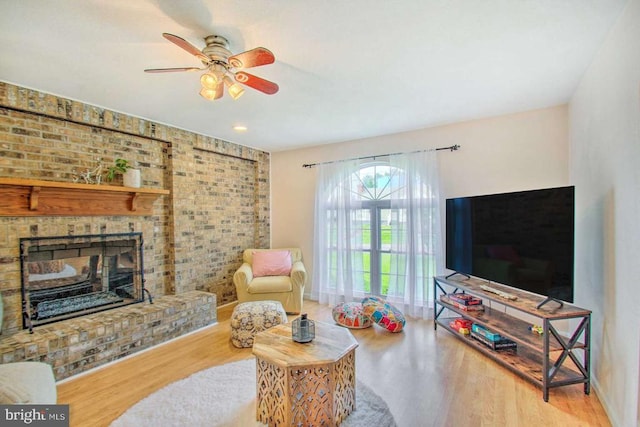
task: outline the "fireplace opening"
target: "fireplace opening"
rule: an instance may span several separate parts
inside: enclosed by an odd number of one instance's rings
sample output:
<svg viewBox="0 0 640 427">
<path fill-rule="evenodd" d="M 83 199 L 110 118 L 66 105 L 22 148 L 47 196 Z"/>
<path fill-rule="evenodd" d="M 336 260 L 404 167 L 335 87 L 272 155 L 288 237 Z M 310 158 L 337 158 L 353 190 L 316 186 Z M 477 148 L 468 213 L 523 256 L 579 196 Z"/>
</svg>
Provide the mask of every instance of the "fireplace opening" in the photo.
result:
<svg viewBox="0 0 640 427">
<path fill-rule="evenodd" d="M 128 233 L 126 234 L 111 234 L 25 238 L 20 239 L 22 285 L 23 328 L 31 330 L 36 326 L 144 301 L 144 281 L 143 272 L 142 233 Z"/>
</svg>

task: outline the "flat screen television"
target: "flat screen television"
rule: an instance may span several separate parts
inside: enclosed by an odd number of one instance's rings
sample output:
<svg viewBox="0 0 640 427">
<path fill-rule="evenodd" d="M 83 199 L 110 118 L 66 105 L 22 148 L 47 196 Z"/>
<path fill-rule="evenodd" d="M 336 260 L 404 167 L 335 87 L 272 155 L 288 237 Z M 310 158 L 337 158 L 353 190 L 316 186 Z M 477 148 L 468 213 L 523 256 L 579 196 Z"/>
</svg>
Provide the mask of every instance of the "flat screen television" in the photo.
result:
<svg viewBox="0 0 640 427">
<path fill-rule="evenodd" d="M 521 289 L 560 301 L 574 302 L 574 186 L 446 199 L 446 267 L 453 271 Z"/>
</svg>

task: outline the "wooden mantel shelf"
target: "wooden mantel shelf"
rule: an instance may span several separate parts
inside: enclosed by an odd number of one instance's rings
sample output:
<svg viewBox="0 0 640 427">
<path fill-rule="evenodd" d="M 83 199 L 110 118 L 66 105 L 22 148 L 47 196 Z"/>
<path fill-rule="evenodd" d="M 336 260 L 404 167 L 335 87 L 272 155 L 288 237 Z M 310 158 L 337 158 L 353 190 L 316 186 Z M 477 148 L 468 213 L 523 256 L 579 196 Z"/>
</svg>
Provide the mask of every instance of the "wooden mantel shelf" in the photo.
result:
<svg viewBox="0 0 640 427">
<path fill-rule="evenodd" d="M 105 185 L 72 183 L 14 178 L 0 178 L 0 216 L 110 216 L 151 215 L 153 211 L 153 203 L 160 196 L 169 194 L 169 190 Z"/>
</svg>

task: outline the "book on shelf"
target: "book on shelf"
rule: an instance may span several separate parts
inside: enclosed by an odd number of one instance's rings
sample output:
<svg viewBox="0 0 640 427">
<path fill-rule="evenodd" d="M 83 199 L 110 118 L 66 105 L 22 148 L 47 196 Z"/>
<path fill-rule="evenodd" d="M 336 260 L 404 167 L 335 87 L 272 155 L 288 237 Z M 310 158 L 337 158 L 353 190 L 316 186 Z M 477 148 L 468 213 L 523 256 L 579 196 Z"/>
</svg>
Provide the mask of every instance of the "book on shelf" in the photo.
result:
<svg viewBox="0 0 640 427">
<path fill-rule="evenodd" d="M 496 333 L 491 331 L 483 326 L 482 326 L 478 324 L 473 324 L 472 326 L 472 330 L 477 333 L 492 341 L 498 341 L 502 339 L 504 338 L 500 335 Z"/>
<path fill-rule="evenodd" d="M 469 305 L 465 305 L 453 300 L 452 300 L 445 295 L 441 295 L 441 298 L 440 296 L 441 301 L 445 303 L 453 306 L 461 310 L 468 311 L 484 311 L 484 305 L 480 304 Z"/>
<path fill-rule="evenodd" d="M 470 327 L 466 327 L 460 324 L 461 323 L 457 323 L 454 321 L 450 321 L 449 325 L 452 329 L 464 335 L 469 335 L 471 330 L 471 328 Z"/>
<path fill-rule="evenodd" d="M 467 319 L 460 317 L 462 318 L 457 318 L 453 321 L 457 326 L 469 329 L 470 330 L 471 330 L 473 323 L 471 320 Z"/>
<path fill-rule="evenodd" d="M 482 305 L 482 299 L 472 295 L 464 293 L 451 293 L 446 296 L 451 300 L 457 302 L 466 306 L 473 305 Z"/>
<path fill-rule="evenodd" d="M 473 324 L 471 320 L 463 318 L 457 318 L 450 322 L 449 325 L 452 329 L 464 335 L 469 335 Z"/>
<path fill-rule="evenodd" d="M 501 338 L 500 340 L 494 341 L 489 339 L 484 335 L 475 331 L 472 329 L 470 333 L 471 337 L 475 339 L 493 350 L 497 351 L 504 350 L 517 350 L 517 343 L 513 341 L 506 338 Z"/>
</svg>

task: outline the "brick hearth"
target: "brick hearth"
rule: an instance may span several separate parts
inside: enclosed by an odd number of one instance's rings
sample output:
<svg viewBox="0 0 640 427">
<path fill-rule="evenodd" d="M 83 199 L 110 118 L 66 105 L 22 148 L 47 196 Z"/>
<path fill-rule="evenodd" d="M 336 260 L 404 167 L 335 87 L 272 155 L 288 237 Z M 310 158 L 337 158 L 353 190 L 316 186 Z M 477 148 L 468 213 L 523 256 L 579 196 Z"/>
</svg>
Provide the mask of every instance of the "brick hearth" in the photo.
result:
<svg viewBox="0 0 640 427">
<path fill-rule="evenodd" d="M 152 304 L 146 302 L 37 327 L 32 334 L 25 330 L 0 340 L 0 362 L 5 363 L 21 361 L 40 361 L 52 365 L 57 381 L 121 358 L 133 353 L 156 345 L 216 322 L 216 298 L 214 294 L 198 291 L 193 291 L 173 296 L 164 296 L 154 299 Z"/>
</svg>

